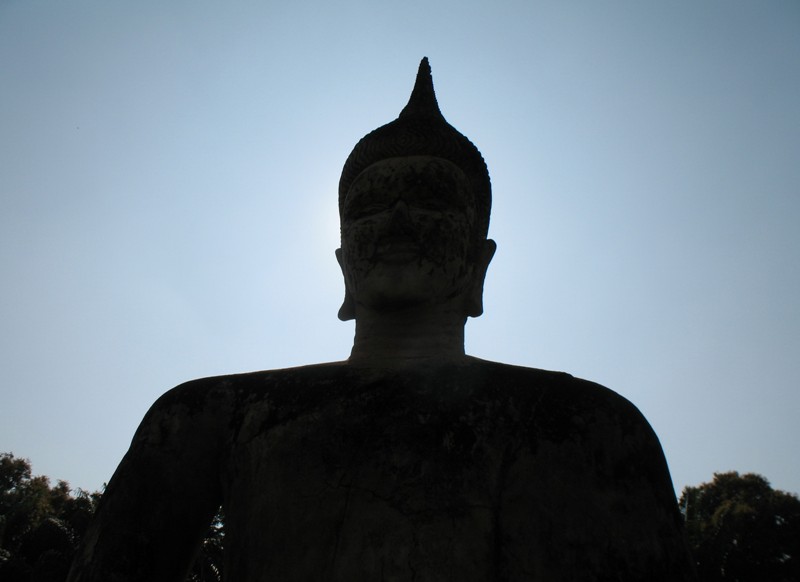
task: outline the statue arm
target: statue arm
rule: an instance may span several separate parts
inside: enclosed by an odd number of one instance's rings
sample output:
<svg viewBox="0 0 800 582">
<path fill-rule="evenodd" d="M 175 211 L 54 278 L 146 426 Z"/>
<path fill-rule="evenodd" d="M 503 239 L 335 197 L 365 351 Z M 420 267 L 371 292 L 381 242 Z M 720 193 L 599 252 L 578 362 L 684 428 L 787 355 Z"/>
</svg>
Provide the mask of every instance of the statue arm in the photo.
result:
<svg viewBox="0 0 800 582">
<path fill-rule="evenodd" d="M 545 580 L 615 580 L 629 582 L 694 582 L 696 578 L 666 462 L 658 438 L 642 414 L 627 400 L 599 385 L 575 379 L 566 381 L 538 402 L 538 418 L 531 413 L 531 431 L 538 439 L 530 455 L 521 455 L 510 466 L 503 496 L 509 500 L 504 517 L 507 529 L 515 533 L 515 541 L 509 552 L 511 569 L 521 578 L 534 571 Z M 523 512 L 510 501 L 529 500 Z"/>
<path fill-rule="evenodd" d="M 68 582 L 100 582 L 169 581 L 180 582 L 184 580 L 200 542 L 221 500 L 218 466 L 220 462 L 221 418 L 225 416 L 218 397 L 214 403 L 207 386 L 189 384 L 178 387 L 162 396 L 149 411 L 136 432 L 129 450 L 115 472 L 102 498 L 92 523 L 84 538 L 73 563 Z"/>
<path fill-rule="evenodd" d="M 611 422 L 605 425 L 599 423 L 591 441 L 602 445 L 592 453 L 599 460 L 597 465 L 599 485 L 607 479 L 607 487 L 598 487 L 596 502 L 606 513 L 597 520 L 606 522 L 604 526 L 608 540 L 605 550 L 609 568 L 620 580 L 686 582 L 696 581 L 696 577 L 666 460 L 658 438 L 648 422 L 635 406 L 619 397 L 614 412 L 610 414 Z"/>
</svg>

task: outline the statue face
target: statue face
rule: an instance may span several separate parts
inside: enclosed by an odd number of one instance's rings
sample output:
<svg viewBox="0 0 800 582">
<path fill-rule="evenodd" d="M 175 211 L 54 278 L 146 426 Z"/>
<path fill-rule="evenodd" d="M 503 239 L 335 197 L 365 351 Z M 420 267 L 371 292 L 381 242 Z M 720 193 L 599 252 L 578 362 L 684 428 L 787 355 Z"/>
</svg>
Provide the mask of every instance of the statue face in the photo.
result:
<svg viewBox="0 0 800 582">
<path fill-rule="evenodd" d="M 459 295 L 471 281 L 473 266 L 469 259 L 475 221 L 475 211 L 467 178 L 457 166 L 440 158 L 417 156 L 388 159 L 370 166 L 356 178 L 346 196 L 342 213 L 342 247 L 340 257 L 348 290 L 356 303 L 374 309 L 399 309 L 415 305 L 442 303 Z"/>
</svg>

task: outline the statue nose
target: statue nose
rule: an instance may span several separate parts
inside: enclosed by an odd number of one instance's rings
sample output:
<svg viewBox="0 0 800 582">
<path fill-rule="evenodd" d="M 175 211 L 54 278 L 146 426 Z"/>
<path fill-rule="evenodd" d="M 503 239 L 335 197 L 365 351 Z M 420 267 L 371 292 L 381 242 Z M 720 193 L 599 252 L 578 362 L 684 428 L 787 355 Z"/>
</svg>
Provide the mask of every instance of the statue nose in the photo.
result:
<svg viewBox="0 0 800 582">
<path fill-rule="evenodd" d="M 402 198 L 395 203 L 391 213 L 388 227 L 390 232 L 399 233 L 405 233 L 411 231 L 411 223 L 409 211 L 407 204 Z"/>
</svg>

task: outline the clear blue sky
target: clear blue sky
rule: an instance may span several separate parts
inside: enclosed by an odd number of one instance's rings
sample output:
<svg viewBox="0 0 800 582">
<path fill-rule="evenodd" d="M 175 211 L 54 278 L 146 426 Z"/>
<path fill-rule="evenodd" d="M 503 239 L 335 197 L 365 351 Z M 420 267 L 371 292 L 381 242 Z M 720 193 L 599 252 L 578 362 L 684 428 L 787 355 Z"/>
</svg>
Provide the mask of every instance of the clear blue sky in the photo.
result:
<svg viewBox="0 0 800 582">
<path fill-rule="evenodd" d="M 605 384 L 634 402 L 650 420 L 664 445 L 676 489 L 710 480 L 714 471 L 759 472 L 780 489 L 800 492 L 800 385 L 800 3 L 793 1 L 547 2 L 218 1 L 0 0 L 0 391 L 0 450 L 32 459 L 34 471 L 92 490 L 107 482 L 149 405 L 169 387 L 196 377 L 346 359 L 354 327 L 335 318 L 344 289 L 333 252 L 338 245 L 337 184 L 343 161 L 362 134 L 395 118 L 409 96 L 420 57 L 429 56 L 444 116 L 479 146 L 493 175 L 494 205 L 490 235 L 500 246 L 487 280 L 485 316 L 467 324 L 467 352 L 486 359 L 564 371 Z"/>
</svg>

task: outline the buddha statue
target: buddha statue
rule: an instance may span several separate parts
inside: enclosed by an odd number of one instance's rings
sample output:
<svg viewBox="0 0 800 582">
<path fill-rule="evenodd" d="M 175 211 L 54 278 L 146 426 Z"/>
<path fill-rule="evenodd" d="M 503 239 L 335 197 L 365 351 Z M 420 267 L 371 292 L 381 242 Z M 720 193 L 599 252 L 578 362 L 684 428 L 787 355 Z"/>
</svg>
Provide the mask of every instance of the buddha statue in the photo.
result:
<svg viewBox="0 0 800 582">
<path fill-rule="evenodd" d="M 222 506 L 226 517 L 224 577 L 234 582 L 386 581 L 668 581 L 695 579 L 667 466 L 658 439 L 644 417 L 630 402 L 604 387 L 566 374 L 484 361 L 464 354 L 465 319 L 481 315 L 484 277 L 497 245 L 487 237 L 491 196 L 489 173 L 478 149 L 444 119 L 437 104 L 427 59 L 423 59 L 409 103 L 396 120 L 364 136 L 347 159 L 338 188 L 342 247 L 335 252 L 344 276 L 345 298 L 338 317 L 355 320 L 354 346 L 347 361 L 195 380 L 170 390 L 151 407 L 109 484 L 70 573 L 70 582 L 183 581 L 213 514 Z"/>
</svg>

